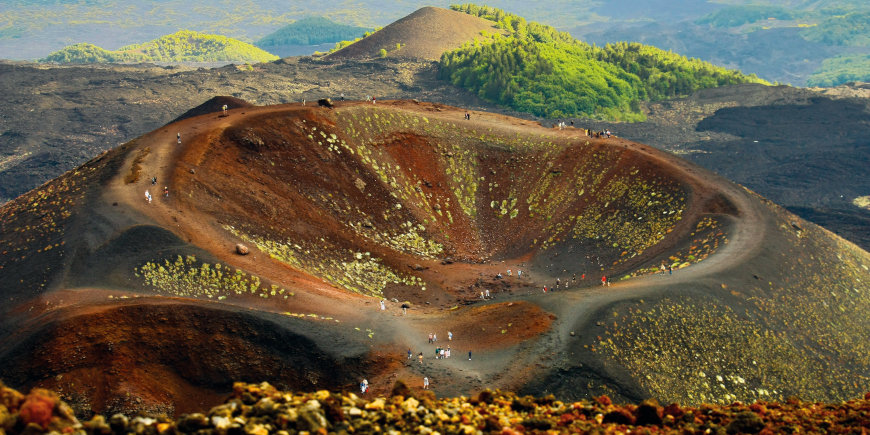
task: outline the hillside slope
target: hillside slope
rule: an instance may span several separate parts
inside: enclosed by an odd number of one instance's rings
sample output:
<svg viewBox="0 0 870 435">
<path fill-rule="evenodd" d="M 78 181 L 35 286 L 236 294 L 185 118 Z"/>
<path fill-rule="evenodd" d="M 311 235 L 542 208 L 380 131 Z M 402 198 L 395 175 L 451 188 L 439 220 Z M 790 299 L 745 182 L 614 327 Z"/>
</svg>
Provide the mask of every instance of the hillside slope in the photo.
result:
<svg viewBox="0 0 870 435">
<path fill-rule="evenodd" d="M 438 60 L 445 51 L 460 47 L 465 43 L 481 37 L 481 32 L 492 33 L 501 33 L 492 22 L 453 11 L 434 7 L 424 7 L 409 15 L 338 51 L 327 56 L 331 59 L 370 58 L 381 56 L 380 50 L 384 49 L 389 57 Z"/>
<path fill-rule="evenodd" d="M 270 382 L 289 389 L 352 389 L 365 377 L 377 392 L 386 392 L 395 380 L 437 379 L 433 389 L 441 395 L 469 394 L 487 387 L 515 388 L 569 398 L 606 393 L 621 400 L 650 396 L 687 403 L 749 401 L 798 395 L 815 400 L 843 400 L 870 389 L 867 308 L 869 254 L 732 183 L 668 154 L 618 138 L 588 138 L 576 129 L 546 129 L 529 121 L 476 111 L 466 121 L 463 110 L 438 104 L 379 100 L 378 105 L 339 101 L 335 110 L 298 105 L 241 108 L 186 119 L 149 133 L 0 208 L 1 378 L 14 387 L 44 386 L 61 392 L 81 413 L 141 410 L 174 414 L 214 404 L 239 378 Z M 448 335 L 454 358 L 435 361 L 426 334 Z M 407 350 L 425 355 L 423 364 L 408 359 Z M 673 274 L 658 274 L 661 264 L 673 268 Z M 604 274 L 613 285 L 599 285 Z"/>
<path fill-rule="evenodd" d="M 62 63 L 126 63 L 149 62 L 264 62 L 276 60 L 278 57 L 254 46 L 225 36 L 183 30 L 145 43 L 125 46 L 115 51 L 111 51 L 86 43 L 76 44 L 53 53 L 40 61 Z"/>
</svg>

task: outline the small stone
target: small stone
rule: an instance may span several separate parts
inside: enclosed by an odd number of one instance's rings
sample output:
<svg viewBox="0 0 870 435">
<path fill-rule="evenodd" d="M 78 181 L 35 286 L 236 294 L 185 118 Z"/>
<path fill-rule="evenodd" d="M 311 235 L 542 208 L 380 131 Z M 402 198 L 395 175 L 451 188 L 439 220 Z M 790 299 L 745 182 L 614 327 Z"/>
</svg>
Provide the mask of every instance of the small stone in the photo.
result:
<svg viewBox="0 0 870 435">
<path fill-rule="evenodd" d="M 178 422 L 178 427 L 181 432 L 195 432 L 201 429 L 207 428 L 209 425 L 209 421 L 207 417 L 200 413 L 192 413 L 194 414 L 183 415 Z"/>
<path fill-rule="evenodd" d="M 640 404 L 634 412 L 636 419 L 635 424 L 639 426 L 653 425 L 660 426 L 662 423 L 662 416 L 663 414 L 662 409 L 655 400 L 647 400 Z"/>
<path fill-rule="evenodd" d="M 726 430 L 728 434 L 741 433 L 747 433 L 752 434 L 760 432 L 765 426 L 763 420 L 755 413 L 747 411 L 743 411 L 738 414 L 735 419 L 726 426 Z"/>
<path fill-rule="evenodd" d="M 634 417 L 627 411 L 623 409 L 620 409 L 609 412 L 603 416 L 602 422 L 606 424 L 607 423 L 626 424 L 634 424 Z"/>
<path fill-rule="evenodd" d="M 402 404 L 402 408 L 405 412 L 412 413 L 416 413 L 417 407 L 418 407 L 420 402 L 414 398 L 412 397 L 407 398 Z"/>
<path fill-rule="evenodd" d="M 221 430 L 228 428 L 231 424 L 230 418 L 222 416 L 216 415 L 211 417 L 211 423 L 216 429 Z"/>
<path fill-rule="evenodd" d="M 126 433 L 129 420 L 125 415 L 119 413 L 114 415 L 109 419 L 109 424 L 111 428 L 114 433 Z"/>
<path fill-rule="evenodd" d="M 365 409 L 370 410 L 380 410 L 384 409 L 385 405 L 385 401 L 384 398 L 378 398 L 373 401 L 365 405 Z"/>
<path fill-rule="evenodd" d="M 105 419 L 102 415 L 95 415 L 90 421 L 83 423 L 83 426 L 89 434 L 108 434 L 112 433 L 112 429 Z M 0 416 L 0 421 L 3 421 L 2 416 Z"/>
<path fill-rule="evenodd" d="M 269 435 L 269 431 L 264 424 L 250 424 L 245 426 L 244 432 L 249 435 Z"/>
<path fill-rule="evenodd" d="M 254 409 L 254 414 L 264 416 L 267 415 L 273 415 L 276 411 L 277 408 L 275 403 L 272 399 L 267 397 L 262 399 L 255 404 Z"/>
<path fill-rule="evenodd" d="M 316 432 L 322 428 L 326 428 L 328 424 L 320 404 L 317 400 L 308 400 L 299 410 L 299 417 L 297 424 L 301 426 L 300 429 L 306 429 L 312 432 Z"/>
<path fill-rule="evenodd" d="M 235 246 L 236 253 L 240 255 L 245 255 L 249 254 L 249 248 L 245 245 L 240 243 Z"/>
</svg>

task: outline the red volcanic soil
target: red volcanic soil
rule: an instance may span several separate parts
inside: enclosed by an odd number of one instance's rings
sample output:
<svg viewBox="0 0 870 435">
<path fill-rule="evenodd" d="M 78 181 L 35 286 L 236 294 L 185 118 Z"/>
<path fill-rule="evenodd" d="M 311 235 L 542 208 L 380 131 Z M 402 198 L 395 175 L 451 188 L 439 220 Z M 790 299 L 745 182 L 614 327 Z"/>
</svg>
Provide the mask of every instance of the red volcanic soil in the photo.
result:
<svg viewBox="0 0 870 435">
<path fill-rule="evenodd" d="M 767 230 L 779 224 L 745 191 L 674 157 L 626 140 L 587 138 L 580 129 L 552 130 L 512 117 L 474 112 L 469 122 L 460 108 L 406 101 L 338 103 L 334 109 L 298 105 L 235 108 L 225 116 L 207 109 L 142 137 L 0 209 L 4 222 L 0 240 L 0 282 L 4 287 L 0 377 L 13 386 L 55 388 L 83 414 L 133 410 L 176 413 L 213 406 L 234 381 L 267 381 L 289 389 L 354 389 L 361 378 L 369 379 L 374 394 L 388 392 L 396 379 L 414 385 L 429 375 L 438 394 L 467 394 L 488 387 L 519 387 L 556 375 L 576 361 L 574 331 L 583 333 L 611 303 L 667 292 L 721 291 L 718 282 L 757 255 Z M 598 287 L 600 275 L 616 278 L 665 260 L 692 244 L 700 221 L 716 217 L 730 240 L 697 264 L 688 259 L 668 282 L 650 276 Z M 604 372 L 618 395 L 631 396 L 642 387 L 633 374 Z M 454 352 L 451 360 L 434 360 L 434 345 L 425 341 L 432 331 Z M 250 253 L 239 256 L 236 245 L 244 244 Z"/>
<path fill-rule="evenodd" d="M 462 44 L 481 37 L 481 32 L 496 33 L 504 32 L 495 27 L 494 22 L 460 12 L 434 7 L 424 7 L 407 16 L 340 50 L 329 55 L 329 59 L 366 58 L 378 56 L 381 49 L 386 49 L 389 57 L 439 60 L 443 52 L 459 48 Z M 398 43 L 401 47 L 397 48 Z"/>
</svg>

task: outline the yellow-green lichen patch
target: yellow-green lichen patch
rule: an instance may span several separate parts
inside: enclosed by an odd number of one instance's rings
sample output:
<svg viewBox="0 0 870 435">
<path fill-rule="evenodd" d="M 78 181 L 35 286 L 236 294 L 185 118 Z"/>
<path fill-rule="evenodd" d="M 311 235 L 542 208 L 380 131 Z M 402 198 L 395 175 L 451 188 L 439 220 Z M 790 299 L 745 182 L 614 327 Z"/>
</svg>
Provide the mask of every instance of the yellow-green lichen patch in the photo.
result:
<svg viewBox="0 0 870 435">
<path fill-rule="evenodd" d="M 294 294 L 276 285 L 265 286 L 261 282 L 260 278 L 218 263 L 213 264 L 198 262 L 195 256 L 189 255 L 184 257 L 178 256 L 172 263 L 168 259 L 161 262 L 148 262 L 135 269 L 135 276 L 141 279 L 143 284 L 154 289 L 159 293 L 185 297 L 203 297 L 223 300 L 232 295 L 252 295 L 264 298 L 275 297 L 286 299 Z"/>
<path fill-rule="evenodd" d="M 227 230 L 281 262 L 320 278 L 348 291 L 382 298 L 384 289 L 389 285 L 403 285 L 426 290 L 422 279 L 414 276 L 398 273 L 368 252 L 359 252 L 338 248 L 322 238 L 316 243 L 310 242 L 276 241 L 260 236 L 245 233 L 230 226 L 224 226 Z"/>
<path fill-rule="evenodd" d="M 697 223 L 695 230 L 689 235 L 693 238 L 690 246 L 669 256 L 667 261 L 640 269 L 628 275 L 624 278 L 653 274 L 661 272 L 661 264 L 670 267 L 674 270 L 690 266 L 704 260 L 717 251 L 719 247 L 728 243 L 728 239 L 720 222 L 715 217 L 705 216 Z M 621 257 L 629 254 L 628 251 L 622 251 Z"/>
</svg>

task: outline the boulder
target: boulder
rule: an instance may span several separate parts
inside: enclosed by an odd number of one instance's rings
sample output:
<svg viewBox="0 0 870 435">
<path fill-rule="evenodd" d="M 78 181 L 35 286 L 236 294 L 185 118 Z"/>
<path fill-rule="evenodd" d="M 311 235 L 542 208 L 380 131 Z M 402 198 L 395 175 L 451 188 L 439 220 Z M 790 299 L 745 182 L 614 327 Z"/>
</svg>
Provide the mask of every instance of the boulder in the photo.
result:
<svg viewBox="0 0 870 435">
<path fill-rule="evenodd" d="M 235 246 L 236 253 L 240 255 L 245 255 L 249 254 L 249 248 L 245 245 L 240 243 Z"/>
</svg>

